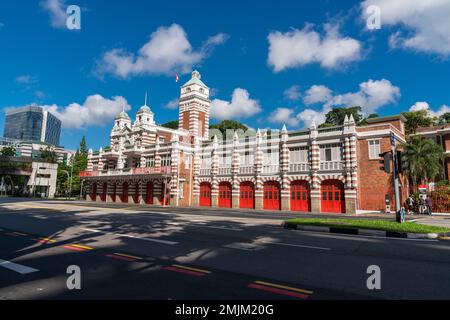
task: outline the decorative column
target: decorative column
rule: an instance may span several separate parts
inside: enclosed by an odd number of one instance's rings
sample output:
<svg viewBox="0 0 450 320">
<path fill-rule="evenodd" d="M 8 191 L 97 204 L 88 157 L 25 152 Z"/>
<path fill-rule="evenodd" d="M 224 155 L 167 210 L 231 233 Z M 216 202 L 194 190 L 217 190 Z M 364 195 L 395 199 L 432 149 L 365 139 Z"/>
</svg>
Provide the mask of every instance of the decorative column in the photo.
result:
<svg viewBox="0 0 450 320">
<path fill-rule="evenodd" d="M 356 136 L 356 124 L 352 114 L 344 123 L 344 133 L 346 136 L 345 140 L 346 144 L 345 152 L 346 158 L 346 179 L 345 198 L 346 214 L 356 214 L 357 204 L 357 171 Z"/>
<path fill-rule="evenodd" d="M 219 167 L 218 145 L 218 141 L 217 136 L 214 136 L 213 141 L 212 161 L 211 168 L 211 184 L 212 188 L 211 192 L 212 202 L 212 207 L 218 207 L 218 183 L 217 178 Z"/>
<path fill-rule="evenodd" d="M 239 203 L 240 187 L 238 179 L 238 176 L 240 168 L 240 156 L 238 148 L 239 146 L 239 138 L 237 132 L 234 133 L 233 141 L 232 164 L 232 177 L 233 181 L 232 186 L 232 208 L 239 208 Z"/>
<path fill-rule="evenodd" d="M 179 139 L 178 135 L 174 134 L 171 140 L 172 145 L 171 148 L 171 170 L 170 193 L 170 206 L 174 206 L 178 207 L 179 197 L 179 175 L 178 171 L 179 167 Z"/>
<path fill-rule="evenodd" d="M 286 125 L 284 125 L 281 132 L 281 146 L 280 150 L 281 150 L 280 158 L 281 162 L 280 167 L 280 171 L 282 180 L 281 191 L 281 210 L 286 211 L 290 211 L 290 185 L 288 180 L 288 176 L 290 160 L 290 156 L 289 149 L 287 144 L 288 140 L 288 134 L 287 130 Z"/>
<path fill-rule="evenodd" d="M 162 188 L 163 181 L 160 182 L 154 181 L 153 188 L 153 203 L 162 205 L 164 203 L 160 203 L 161 197 L 162 199 L 164 195 L 164 191 Z M 154 166 L 155 172 L 158 172 L 158 170 L 161 170 L 161 163 L 160 146 L 159 139 L 156 139 L 155 147 L 154 160 L 155 161 Z"/>
<path fill-rule="evenodd" d="M 256 180 L 255 187 L 255 209 L 259 210 L 263 210 L 263 184 L 261 175 L 262 171 L 263 159 L 262 142 L 263 144 L 261 132 L 258 128 L 256 136 L 256 143 L 257 143 L 256 147 L 255 166 L 255 176 Z"/>
<path fill-rule="evenodd" d="M 318 175 L 318 172 L 320 168 L 320 150 L 319 146 L 317 142 L 318 132 L 315 122 L 313 121 L 310 128 L 310 155 L 311 163 L 310 161 L 311 171 L 311 188 L 310 192 L 311 196 L 311 211 L 315 213 L 321 212 L 321 196 L 320 183 Z"/>
<path fill-rule="evenodd" d="M 198 137 L 194 137 L 194 149 L 193 170 L 193 206 L 199 206 L 200 186 L 199 178 L 201 162 L 201 143 L 199 138 Z"/>
</svg>

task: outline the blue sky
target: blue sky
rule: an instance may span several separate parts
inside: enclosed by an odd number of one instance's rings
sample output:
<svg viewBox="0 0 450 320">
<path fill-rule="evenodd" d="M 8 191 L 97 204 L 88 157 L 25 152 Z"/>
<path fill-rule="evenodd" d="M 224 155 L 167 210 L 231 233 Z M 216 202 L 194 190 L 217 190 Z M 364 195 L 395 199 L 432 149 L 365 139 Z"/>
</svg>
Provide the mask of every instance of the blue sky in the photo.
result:
<svg viewBox="0 0 450 320">
<path fill-rule="evenodd" d="M 179 86 L 188 80 L 193 69 L 199 69 L 205 83 L 213 89 L 212 123 L 227 118 L 236 119 L 254 128 L 281 127 L 285 122 L 290 130 L 307 127 L 313 121 L 321 122 L 326 111 L 335 106 L 360 104 L 366 114 L 390 115 L 408 110 L 428 109 L 431 114 L 438 115 L 450 109 L 450 18 L 450 1 L 435 0 L 297 1 L 206 1 L 119 1 L 47 0 L 43 1 L 1 1 L 0 6 L 0 109 L 34 104 L 41 105 L 58 114 L 63 119 L 62 145 L 74 150 L 82 136 L 86 135 L 89 146 L 95 149 L 107 145 L 114 115 L 119 112 L 125 103 L 131 117 L 143 103 L 145 90 L 149 92 L 149 101 L 158 124 L 177 119 L 177 110 L 172 102 L 179 96 Z M 81 30 L 69 30 L 65 27 L 66 9 L 70 3 L 81 7 Z M 376 5 L 381 11 L 381 29 L 368 31 L 366 7 Z M 0 133 L 4 126 L 4 112 L 0 113 Z M 180 83 L 175 82 L 175 74 L 180 74 Z"/>
</svg>

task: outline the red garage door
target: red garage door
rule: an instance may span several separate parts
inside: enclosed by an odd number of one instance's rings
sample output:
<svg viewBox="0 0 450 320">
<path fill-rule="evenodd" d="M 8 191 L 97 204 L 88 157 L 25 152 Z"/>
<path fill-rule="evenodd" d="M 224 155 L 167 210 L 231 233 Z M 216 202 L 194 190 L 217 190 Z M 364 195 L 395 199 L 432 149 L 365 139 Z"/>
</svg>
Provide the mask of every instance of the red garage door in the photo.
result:
<svg viewBox="0 0 450 320">
<path fill-rule="evenodd" d="M 92 185 L 91 196 L 92 201 L 96 201 L 97 193 L 97 183 L 93 183 Z"/>
<path fill-rule="evenodd" d="M 209 183 L 205 182 L 200 184 L 200 206 L 211 206 L 211 186 Z"/>
<path fill-rule="evenodd" d="M 291 196 L 290 207 L 291 211 L 299 211 L 306 212 L 310 211 L 310 193 L 307 181 L 292 181 L 290 190 L 291 192 Z"/>
<path fill-rule="evenodd" d="M 230 208 L 232 207 L 232 187 L 230 183 L 228 182 L 223 182 L 219 184 L 219 196 L 218 203 L 219 207 Z"/>
<path fill-rule="evenodd" d="M 148 204 L 153 204 L 153 183 L 152 181 L 148 181 L 146 185 L 146 194 L 145 203 Z"/>
<path fill-rule="evenodd" d="M 124 183 L 123 184 L 123 188 L 121 200 L 122 203 L 128 203 L 128 196 L 129 186 L 127 182 L 126 182 Z"/>
<path fill-rule="evenodd" d="M 345 204 L 344 185 L 341 181 L 337 180 L 327 180 L 322 183 L 321 190 L 322 195 L 321 206 L 321 212 L 340 213 L 345 213 Z"/>
<path fill-rule="evenodd" d="M 255 205 L 254 194 L 254 184 L 251 182 L 242 182 L 240 186 L 240 192 L 239 207 L 242 208 L 254 209 Z"/>
<path fill-rule="evenodd" d="M 264 184 L 264 189 L 263 187 L 264 195 L 264 204 L 263 202 L 264 209 L 271 210 L 280 210 L 281 208 L 280 193 L 280 184 L 276 181 L 269 181 Z"/>
<path fill-rule="evenodd" d="M 107 182 L 103 183 L 103 188 L 102 192 L 101 201 L 106 202 L 107 194 L 107 183 L 105 183 Z"/>
</svg>

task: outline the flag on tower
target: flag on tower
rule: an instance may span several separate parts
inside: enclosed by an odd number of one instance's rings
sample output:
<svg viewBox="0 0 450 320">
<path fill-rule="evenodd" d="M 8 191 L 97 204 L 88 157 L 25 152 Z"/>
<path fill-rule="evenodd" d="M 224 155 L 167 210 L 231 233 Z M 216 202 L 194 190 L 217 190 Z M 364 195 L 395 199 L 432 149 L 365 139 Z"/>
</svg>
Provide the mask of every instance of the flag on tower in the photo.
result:
<svg viewBox="0 0 450 320">
<path fill-rule="evenodd" d="M 176 76 L 176 81 L 178 84 L 179 78 L 178 73 Z"/>
</svg>

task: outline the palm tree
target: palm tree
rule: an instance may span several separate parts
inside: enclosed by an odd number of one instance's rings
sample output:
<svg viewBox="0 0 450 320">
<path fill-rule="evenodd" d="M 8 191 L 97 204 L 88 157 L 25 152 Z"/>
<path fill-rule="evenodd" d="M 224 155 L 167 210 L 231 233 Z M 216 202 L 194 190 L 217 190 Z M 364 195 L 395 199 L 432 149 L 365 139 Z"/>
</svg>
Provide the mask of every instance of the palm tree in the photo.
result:
<svg viewBox="0 0 450 320">
<path fill-rule="evenodd" d="M 425 184 L 433 180 L 442 173 L 442 163 L 444 159 L 444 152 L 442 147 L 432 140 L 418 136 L 413 136 L 408 139 L 408 142 L 402 145 L 407 160 L 406 171 L 415 189 L 418 184 Z"/>
</svg>

